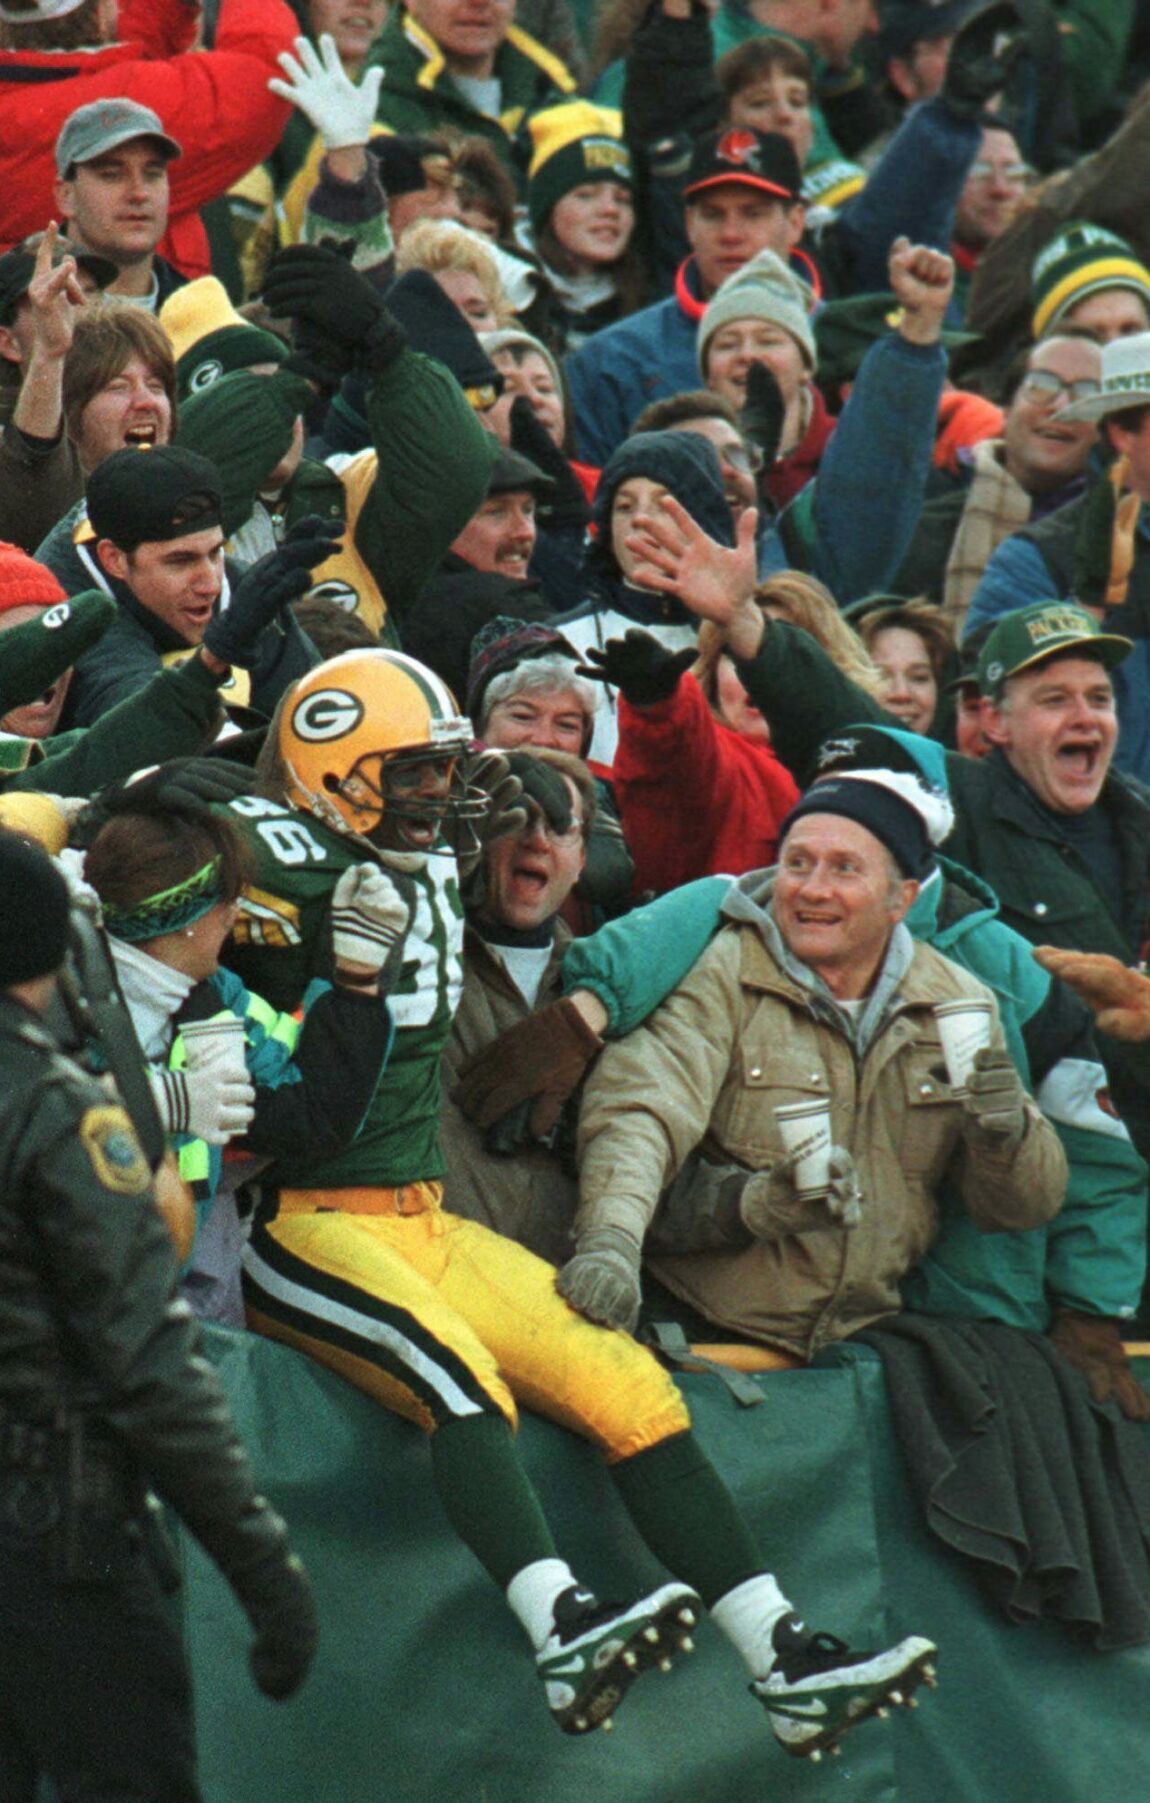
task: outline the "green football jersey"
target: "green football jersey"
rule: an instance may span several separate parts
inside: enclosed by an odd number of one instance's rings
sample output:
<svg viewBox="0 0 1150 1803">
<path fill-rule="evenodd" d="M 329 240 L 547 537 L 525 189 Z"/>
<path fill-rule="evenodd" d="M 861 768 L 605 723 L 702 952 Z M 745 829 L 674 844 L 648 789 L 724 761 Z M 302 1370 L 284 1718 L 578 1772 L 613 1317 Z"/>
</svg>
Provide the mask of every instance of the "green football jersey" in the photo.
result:
<svg viewBox="0 0 1150 1803">
<path fill-rule="evenodd" d="M 415 896 L 401 975 L 387 1000 L 395 1030 L 391 1053 L 365 1121 L 354 1141 L 341 1153 L 313 1164 L 302 1158 L 275 1169 L 273 1178 L 285 1187 L 322 1188 L 399 1185 L 442 1177 L 444 1165 L 438 1142 L 440 1103 L 439 1061 L 461 995 L 463 916 L 454 855 L 445 849 L 429 856 L 424 870 L 404 879 L 405 892 Z M 229 804 L 228 813 L 241 828 L 257 862 L 256 874 L 243 894 L 235 934 L 235 951 L 227 961 L 250 987 L 281 1009 L 298 1008 L 313 979 L 331 979 L 330 910 L 332 893 L 342 871 L 367 860 L 364 848 L 286 805 L 254 797 L 242 797 Z"/>
</svg>

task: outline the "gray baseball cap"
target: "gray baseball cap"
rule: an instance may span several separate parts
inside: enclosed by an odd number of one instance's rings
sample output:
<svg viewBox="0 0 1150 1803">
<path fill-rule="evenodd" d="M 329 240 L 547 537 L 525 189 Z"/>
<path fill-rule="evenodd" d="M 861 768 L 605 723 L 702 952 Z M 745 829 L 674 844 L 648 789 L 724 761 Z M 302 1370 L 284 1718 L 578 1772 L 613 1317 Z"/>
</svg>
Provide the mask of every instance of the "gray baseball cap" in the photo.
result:
<svg viewBox="0 0 1150 1803">
<path fill-rule="evenodd" d="M 75 164 L 88 162 L 134 139 L 148 137 L 160 142 L 168 161 L 183 154 L 180 144 L 165 132 L 160 117 L 151 109 L 127 98 L 107 98 L 78 107 L 66 120 L 56 140 L 55 153 L 57 176 L 66 180 Z"/>
</svg>

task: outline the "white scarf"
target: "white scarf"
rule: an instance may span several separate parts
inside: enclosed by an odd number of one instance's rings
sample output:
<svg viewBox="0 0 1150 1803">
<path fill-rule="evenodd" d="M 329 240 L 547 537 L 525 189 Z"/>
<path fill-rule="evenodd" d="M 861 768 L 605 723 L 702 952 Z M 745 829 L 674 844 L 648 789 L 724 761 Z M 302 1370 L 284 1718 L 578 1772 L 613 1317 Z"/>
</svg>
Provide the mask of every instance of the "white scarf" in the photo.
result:
<svg viewBox="0 0 1150 1803">
<path fill-rule="evenodd" d="M 134 944 L 109 937 L 109 941 L 121 990 L 145 1058 L 152 1063 L 165 1062 L 174 1036 L 173 1017 L 196 985 L 196 979 L 161 962 Z"/>
</svg>

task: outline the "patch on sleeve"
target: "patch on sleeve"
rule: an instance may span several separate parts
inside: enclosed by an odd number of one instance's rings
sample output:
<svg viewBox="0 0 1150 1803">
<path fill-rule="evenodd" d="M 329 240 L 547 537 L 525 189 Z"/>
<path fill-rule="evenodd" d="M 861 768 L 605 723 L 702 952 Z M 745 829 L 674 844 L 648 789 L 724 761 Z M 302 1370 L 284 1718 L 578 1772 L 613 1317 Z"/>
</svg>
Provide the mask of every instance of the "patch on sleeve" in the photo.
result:
<svg viewBox="0 0 1150 1803">
<path fill-rule="evenodd" d="M 98 1180 L 103 1187 L 120 1194 L 140 1194 L 150 1186 L 151 1173 L 126 1111 L 120 1105 L 89 1106 L 78 1125 L 79 1137 Z"/>
<path fill-rule="evenodd" d="M 253 945 L 284 949 L 302 944 L 299 908 L 289 900 L 249 885 L 240 897 L 240 912 L 233 929 L 236 945 Z"/>
</svg>

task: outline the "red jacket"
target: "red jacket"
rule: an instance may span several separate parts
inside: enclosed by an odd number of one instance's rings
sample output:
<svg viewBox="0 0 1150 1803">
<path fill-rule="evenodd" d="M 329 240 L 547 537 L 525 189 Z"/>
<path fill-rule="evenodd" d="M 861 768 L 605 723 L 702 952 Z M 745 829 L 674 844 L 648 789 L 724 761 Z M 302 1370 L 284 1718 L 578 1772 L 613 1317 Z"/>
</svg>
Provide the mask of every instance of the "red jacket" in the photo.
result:
<svg viewBox="0 0 1150 1803">
<path fill-rule="evenodd" d="M 122 42 L 77 52 L 0 51 L 0 250 L 41 229 L 54 217 L 54 144 L 63 122 L 77 107 L 105 97 L 127 97 L 155 109 L 165 127 L 183 146 L 183 155 L 170 164 L 171 206 L 168 233 L 158 249 L 191 278 L 210 272 L 207 238 L 196 209 L 220 195 L 275 147 L 289 118 L 290 107 L 267 90 L 268 77 L 279 74 L 276 55 L 291 47 L 301 28 L 286 0 L 222 0 L 214 50 L 190 53 L 200 14 L 184 0 L 120 0 L 119 20 Z"/>
<path fill-rule="evenodd" d="M 768 744 L 747 739 L 716 719 L 693 675 L 686 673 L 669 699 L 640 709 L 618 696 L 619 743 L 612 776 L 626 840 L 635 862 L 635 893 L 662 893 L 698 877 L 714 874 L 737 875 L 775 862 L 779 824 L 798 798 L 799 790 Z"/>
<path fill-rule="evenodd" d="M 813 405 L 810 419 L 802 438 L 788 454 L 777 462 L 766 476 L 765 486 L 768 496 L 777 509 L 782 509 L 817 474 L 820 461 L 838 420 L 830 415 L 820 390 L 812 382 L 808 389 Z"/>
</svg>

